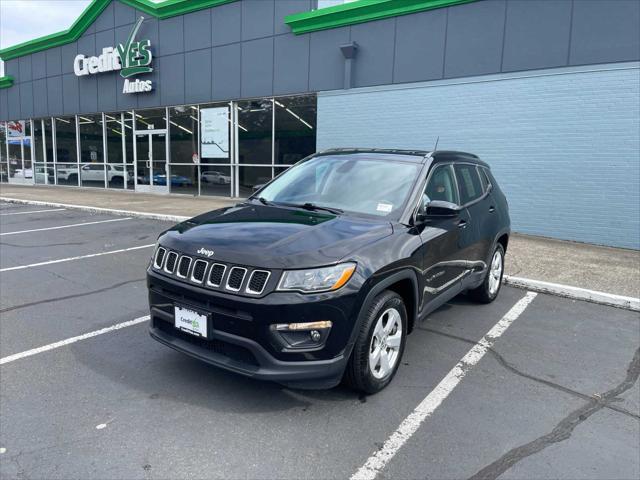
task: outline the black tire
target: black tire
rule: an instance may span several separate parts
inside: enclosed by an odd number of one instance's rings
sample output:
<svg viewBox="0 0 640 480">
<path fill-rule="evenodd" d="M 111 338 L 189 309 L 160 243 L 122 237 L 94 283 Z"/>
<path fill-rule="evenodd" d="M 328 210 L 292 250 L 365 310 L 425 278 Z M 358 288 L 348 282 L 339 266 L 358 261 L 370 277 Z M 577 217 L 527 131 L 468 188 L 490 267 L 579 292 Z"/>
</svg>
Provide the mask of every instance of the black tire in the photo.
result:
<svg viewBox="0 0 640 480">
<path fill-rule="evenodd" d="M 405 347 L 408 323 L 406 309 L 402 298 L 396 293 L 386 289 L 376 297 L 366 312 L 348 363 L 345 370 L 344 383 L 354 389 L 369 394 L 377 393 L 387 386 L 393 378 L 401 362 Z M 375 378 L 369 366 L 369 354 L 375 327 L 381 314 L 394 307 L 400 315 L 402 325 L 400 346 L 398 355 L 392 370 L 382 378 Z"/>
<path fill-rule="evenodd" d="M 78 180 L 78 176 L 75 174 L 70 174 L 67 179 L 67 182 L 70 184 L 77 184 Z"/>
<path fill-rule="evenodd" d="M 468 294 L 470 298 L 477 302 L 487 304 L 493 302 L 497 297 L 500 291 L 502 283 L 502 279 L 504 272 L 504 260 L 505 254 L 503 246 L 498 243 L 492 252 L 486 274 L 481 285 L 474 289 L 469 291 Z M 497 289 L 493 293 L 490 288 L 490 281 L 492 274 L 492 264 L 494 257 L 498 252 L 501 256 L 501 269 Z"/>
</svg>

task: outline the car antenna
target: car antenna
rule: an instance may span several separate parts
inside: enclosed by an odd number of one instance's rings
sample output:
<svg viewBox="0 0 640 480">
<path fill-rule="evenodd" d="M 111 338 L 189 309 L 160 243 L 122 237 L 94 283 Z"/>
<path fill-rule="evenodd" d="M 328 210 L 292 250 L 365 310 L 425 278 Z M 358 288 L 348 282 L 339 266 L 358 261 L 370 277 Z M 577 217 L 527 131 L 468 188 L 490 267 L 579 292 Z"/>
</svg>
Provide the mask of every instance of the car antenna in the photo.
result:
<svg viewBox="0 0 640 480">
<path fill-rule="evenodd" d="M 436 152 L 439 140 L 439 136 L 437 136 L 437 137 L 434 148 L 432 153 L 435 153 Z"/>
</svg>

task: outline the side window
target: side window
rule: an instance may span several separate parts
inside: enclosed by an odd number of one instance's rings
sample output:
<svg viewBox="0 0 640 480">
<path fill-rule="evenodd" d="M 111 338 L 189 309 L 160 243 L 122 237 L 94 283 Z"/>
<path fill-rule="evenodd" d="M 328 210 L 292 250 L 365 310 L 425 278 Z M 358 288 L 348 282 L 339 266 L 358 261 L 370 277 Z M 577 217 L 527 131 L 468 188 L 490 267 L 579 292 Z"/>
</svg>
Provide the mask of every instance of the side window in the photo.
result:
<svg viewBox="0 0 640 480">
<path fill-rule="evenodd" d="M 486 193 L 489 189 L 490 183 L 487 176 L 485 171 L 484 168 L 478 166 L 477 169 L 478 170 L 482 186 L 483 192 L 485 192 Z"/>
<path fill-rule="evenodd" d="M 450 165 L 441 165 L 436 167 L 430 177 L 425 189 L 423 196 L 423 206 L 430 201 L 436 200 L 445 201 L 458 204 L 457 194 L 453 172 Z"/>
<path fill-rule="evenodd" d="M 456 164 L 454 166 L 462 205 L 466 204 L 482 196 L 484 192 L 483 191 L 479 175 L 475 165 L 467 164 Z"/>
</svg>

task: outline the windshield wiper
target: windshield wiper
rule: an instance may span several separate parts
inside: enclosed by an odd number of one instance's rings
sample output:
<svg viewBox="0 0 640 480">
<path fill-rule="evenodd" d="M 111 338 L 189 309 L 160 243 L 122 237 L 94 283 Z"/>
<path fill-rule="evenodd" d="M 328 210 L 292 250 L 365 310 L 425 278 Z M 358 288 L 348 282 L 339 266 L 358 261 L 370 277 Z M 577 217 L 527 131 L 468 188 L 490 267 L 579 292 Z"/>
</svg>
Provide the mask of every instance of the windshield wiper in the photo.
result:
<svg viewBox="0 0 640 480">
<path fill-rule="evenodd" d="M 335 214 L 341 214 L 345 212 L 340 209 L 331 207 L 321 206 L 309 202 L 302 204 L 289 204 L 288 206 L 296 207 L 301 208 L 308 210 L 315 211 L 320 210 L 329 212 Z"/>
<path fill-rule="evenodd" d="M 254 199 L 256 199 L 262 203 L 262 204 L 266 205 L 270 205 L 271 203 L 263 197 L 258 197 Z"/>
</svg>

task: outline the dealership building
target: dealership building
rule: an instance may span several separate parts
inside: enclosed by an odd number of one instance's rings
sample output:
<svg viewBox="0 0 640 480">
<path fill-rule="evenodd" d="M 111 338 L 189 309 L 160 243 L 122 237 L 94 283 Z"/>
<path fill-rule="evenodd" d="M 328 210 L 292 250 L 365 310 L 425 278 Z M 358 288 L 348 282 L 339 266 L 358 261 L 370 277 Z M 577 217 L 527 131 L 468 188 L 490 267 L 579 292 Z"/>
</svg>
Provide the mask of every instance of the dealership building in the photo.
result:
<svg viewBox="0 0 640 480">
<path fill-rule="evenodd" d="M 116 189 L 165 194 L 242 197 L 314 151 L 337 147 L 363 147 L 421 149 L 452 149 L 473 152 L 489 163 L 509 200 L 513 228 L 516 232 L 635 249 L 640 249 L 640 0 L 173 0 L 156 3 L 146 0 L 94 0 L 68 30 L 1 50 L 6 70 L 0 80 L 0 174 L 1 182 L 51 185 L 55 188 Z"/>
</svg>

